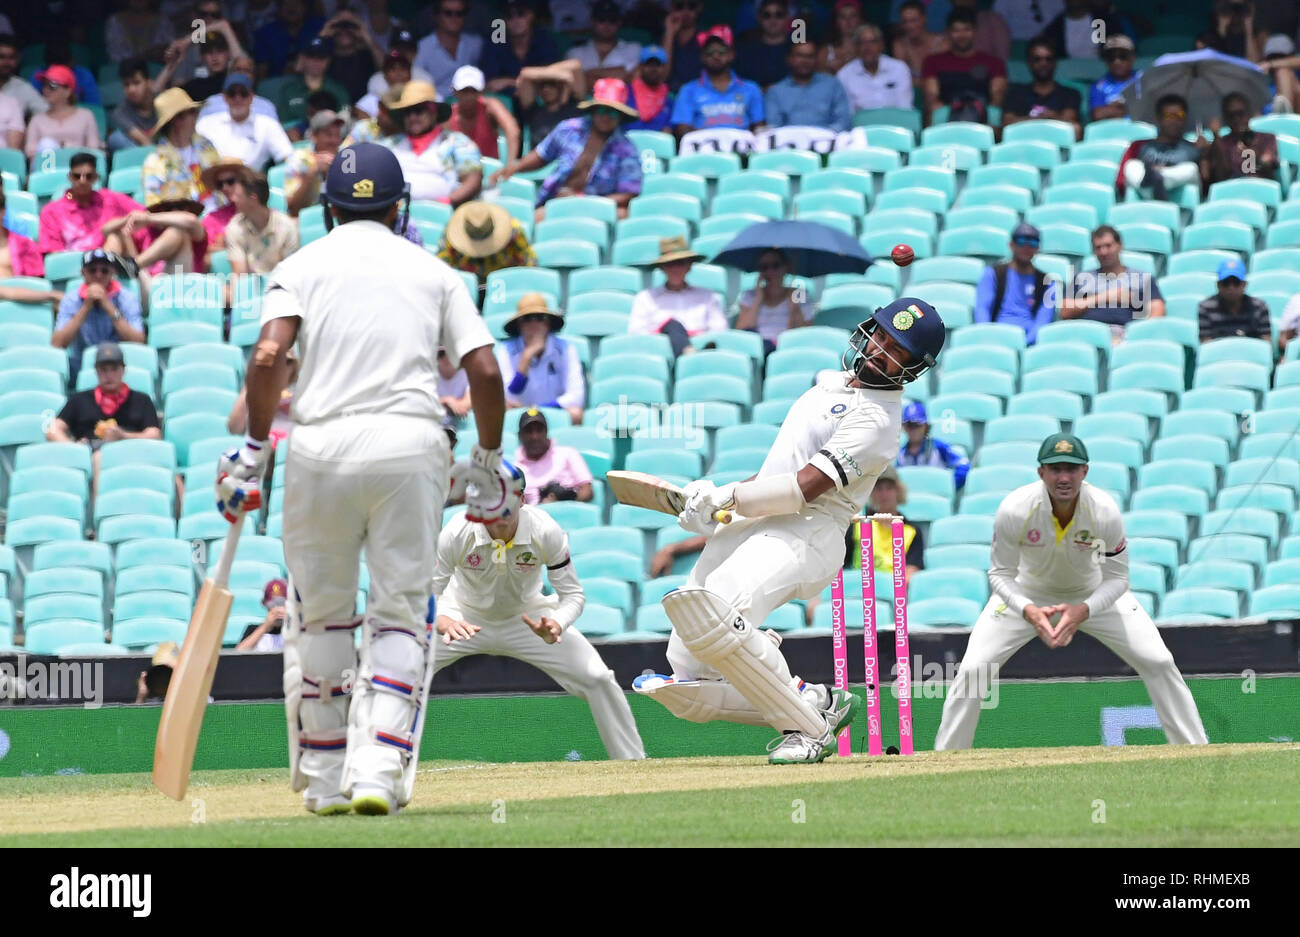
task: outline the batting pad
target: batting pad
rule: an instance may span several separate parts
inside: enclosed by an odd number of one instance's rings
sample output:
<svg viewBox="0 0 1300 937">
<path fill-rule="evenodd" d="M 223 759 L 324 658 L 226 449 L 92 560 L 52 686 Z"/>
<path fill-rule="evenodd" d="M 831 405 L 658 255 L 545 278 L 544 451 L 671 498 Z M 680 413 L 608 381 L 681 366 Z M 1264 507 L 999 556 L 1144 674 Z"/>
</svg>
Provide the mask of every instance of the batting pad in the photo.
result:
<svg viewBox="0 0 1300 937">
<path fill-rule="evenodd" d="M 766 727 L 770 722 L 734 687 L 725 681 L 713 680 L 678 681 L 669 678 L 657 685 L 633 686 L 637 692 L 651 697 L 680 719 L 700 723 L 721 720 Z"/>
<path fill-rule="evenodd" d="M 774 643 L 758 631 L 732 606 L 716 594 L 701 588 L 681 588 L 664 596 L 662 604 L 677 633 L 690 652 L 700 661 L 716 669 L 762 714 L 769 725 L 780 731 L 797 730 L 816 738 L 823 736 L 828 729 L 825 717 L 804 700 L 793 686 L 787 664 Z"/>
</svg>

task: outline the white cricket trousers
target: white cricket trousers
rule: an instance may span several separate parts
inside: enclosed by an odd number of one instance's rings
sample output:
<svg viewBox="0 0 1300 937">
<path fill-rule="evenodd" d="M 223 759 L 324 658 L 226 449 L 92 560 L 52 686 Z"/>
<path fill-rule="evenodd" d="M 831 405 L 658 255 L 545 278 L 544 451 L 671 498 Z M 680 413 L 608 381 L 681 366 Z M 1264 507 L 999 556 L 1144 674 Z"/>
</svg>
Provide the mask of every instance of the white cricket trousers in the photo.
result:
<svg viewBox="0 0 1300 937">
<path fill-rule="evenodd" d="M 435 673 L 463 657 L 482 654 L 510 657 L 532 665 L 544 672 L 569 693 L 587 702 L 603 744 L 610 759 L 633 760 L 645 758 L 644 748 L 627 700 L 614 675 L 587 638 L 573 626 L 565 630 L 559 643 L 547 644 L 519 619 L 481 620 L 470 613 L 466 620 L 482 629 L 470 638 L 443 645 L 440 635 L 433 634 Z M 557 604 L 556 596 L 545 596 L 529 614 L 534 620 L 540 615 L 552 614 Z"/>
<path fill-rule="evenodd" d="M 1155 624 L 1130 591 L 1125 593 L 1107 610 L 1089 618 L 1077 629 L 1098 639 L 1134 669 L 1143 680 L 1170 744 L 1204 744 L 1208 742 L 1195 702 Z M 935 750 L 971 748 L 980 714 L 979 685 L 987 686 L 990 665 L 1002 666 L 1022 647 L 1037 636 L 1036 629 L 996 596 L 992 596 L 975 624 L 954 684 L 948 688 L 940 728 L 935 741 Z M 1033 604 L 1050 605 L 1067 600 L 1032 597 Z"/>
<path fill-rule="evenodd" d="M 344 418 L 324 425 L 296 427 L 291 439 L 284 496 L 283 542 L 297 614 L 292 616 L 293 642 L 286 640 L 285 689 L 290 721 L 290 743 L 302 746 L 295 786 L 307 783 L 306 798 L 350 791 L 357 780 L 391 789 L 400 804 L 409 801 L 422 726 L 421 717 L 431 671 L 426 611 L 451 463 L 446 434 L 436 422 L 414 418 L 373 415 Z M 357 616 L 356 598 L 363 547 L 371 580 L 363 619 Z M 354 648 L 354 626 L 363 627 L 359 667 Z M 301 700 L 295 721 L 295 694 Z"/>
</svg>

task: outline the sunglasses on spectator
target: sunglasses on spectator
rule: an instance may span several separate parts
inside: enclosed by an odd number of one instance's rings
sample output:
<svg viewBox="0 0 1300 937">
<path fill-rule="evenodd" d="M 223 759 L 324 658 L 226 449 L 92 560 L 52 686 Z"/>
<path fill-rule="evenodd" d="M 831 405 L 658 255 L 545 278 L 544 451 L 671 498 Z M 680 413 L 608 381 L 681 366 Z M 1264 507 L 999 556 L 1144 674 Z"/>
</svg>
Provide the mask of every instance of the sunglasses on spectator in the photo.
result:
<svg viewBox="0 0 1300 937">
<path fill-rule="evenodd" d="M 44 83 L 44 89 L 60 89 L 69 87 L 68 85 L 50 80 L 46 80 Z"/>
<path fill-rule="evenodd" d="M 728 46 L 715 44 L 710 47 L 705 49 L 701 54 L 701 58 L 707 58 L 724 57 L 730 50 Z"/>
<path fill-rule="evenodd" d="M 1040 244 L 1039 239 L 1024 237 L 1013 238 L 1013 243 L 1019 246 L 1025 246 L 1037 248 Z"/>
<path fill-rule="evenodd" d="M 233 185 L 238 181 L 237 177 L 226 177 L 216 180 L 216 184 L 217 188 L 222 189 Z"/>
<path fill-rule="evenodd" d="M 1235 277 L 1229 277 L 1219 281 L 1219 286 L 1226 286 L 1232 288 L 1238 288 L 1244 285 L 1244 281 Z"/>
<path fill-rule="evenodd" d="M 98 178 L 98 172 L 91 170 L 93 171 L 77 172 L 70 171 L 68 175 L 71 180 L 93 180 Z"/>
<path fill-rule="evenodd" d="M 781 269 L 784 264 L 780 261 L 766 261 L 760 263 L 758 267 L 759 271 L 762 272 Z"/>
<path fill-rule="evenodd" d="M 100 264 L 96 264 L 85 268 L 86 272 L 93 275 L 109 275 L 112 273 L 112 269 L 108 265 Z"/>
<path fill-rule="evenodd" d="M 764 11 L 761 15 L 761 19 L 785 19 L 787 15 L 785 11 L 777 9 Z"/>
<path fill-rule="evenodd" d="M 1225 112 L 1225 117 L 1229 120 L 1246 117 L 1249 117 L 1249 112 L 1243 109 L 1236 109 Z"/>
<path fill-rule="evenodd" d="M 1133 57 L 1133 53 L 1123 50 L 1112 50 L 1104 54 L 1104 58 L 1109 61 L 1110 60 L 1128 59 Z"/>
<path fill-rule="evenodd" d="M 440 12 L 442 15 L 454 18 L 464 18 L 468 11 L 464 8 L 443 8 Z"/>
<path fill-rule="evenodd" d="M 1055 61 L 1055 55 L 1035 55 L 1030 58 L 1030 62 L 1051 62 Z"/>
<path fill-rule="evenodd" d="M 233 98 L 244 98 L 251 97 L 251 93 L 248 89 L 241 86 L 234 86 L 224 92 L 225 96 Z"/>
</svg>

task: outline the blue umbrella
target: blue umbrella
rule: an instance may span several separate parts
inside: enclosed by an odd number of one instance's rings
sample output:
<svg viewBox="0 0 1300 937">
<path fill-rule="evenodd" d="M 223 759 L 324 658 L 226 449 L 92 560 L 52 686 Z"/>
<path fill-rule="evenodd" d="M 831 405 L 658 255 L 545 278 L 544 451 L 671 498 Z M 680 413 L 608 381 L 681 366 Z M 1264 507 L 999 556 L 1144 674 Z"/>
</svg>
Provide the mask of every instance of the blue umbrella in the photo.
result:
<svg viewBox="0 0 1300 937">
<path fill-rule="evenodd" d="M 765 250 L 780 249 L 790 258 L 792 272 L 802 276 L 815 277 L 836 273 L 863 273 L 872 262 L 866 250 L 851 236 L 835 228 L 815 222 L 791 221 L 769 221 L 752 225 L 737 234 L 730 243 L 713 258 L 711 262 L 751 272 L 757 271 L 760 257 Z"/>
</svg>

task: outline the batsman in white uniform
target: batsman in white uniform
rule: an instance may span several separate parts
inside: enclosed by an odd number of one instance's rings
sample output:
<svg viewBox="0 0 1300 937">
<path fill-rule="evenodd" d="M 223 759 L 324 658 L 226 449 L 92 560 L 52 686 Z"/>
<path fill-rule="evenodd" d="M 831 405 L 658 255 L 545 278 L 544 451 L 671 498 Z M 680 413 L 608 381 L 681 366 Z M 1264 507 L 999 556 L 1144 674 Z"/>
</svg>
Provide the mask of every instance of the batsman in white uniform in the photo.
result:
<svg viewBox="0 0 1300 937">
<path fill-rule="evenodd" d="M 689 483 L 681 526 L 711 536 L 684 587 L 669 593 L 662 601 L 673 626 L 667 653 L 673 675 L 638 677 L 633 689 L 651 695 L 679 717 L 694 721 L 721 719 L 771 727 L 783 733 L 768 757 L 772 763 L 819 763 L 834 747 L 836 735 L 852 718 L 862 701 L 846 692 L 804 682 L 791 675 L 774 632 L 759 631 L 762 621 L 776 608 L 792 599 L 816 597 L 843 565 L 845 531 L 866 502 L 878 476 L 897 457 L 903 387 L 933 366 L 944 342 L 945 328 L 935 308 L 921 300 L 905 296 L 879 309 L 857 327 L 844 358 L 844 371 L 828 376 L 798 399 L 786 418 L 764 464 L 752 480 L 716 487 L 706 480 Z M 725 526 L 714 519 L 722 509 L 742 515 Z"/>
<path fill-rule="evenodd" d="M 646 754 L 624 693 L 594 647 L 575 626 L 586 600 L 569 554 L 567 535 L 546 511 L 523 503 L 525 480 L 522 471 L 508 463 L 502 463 L 513 475 L 505 519 L 493 524 L 473 523 L 462 514 L 452 519 L 439 537 L 432 605 L 441 642 L 435 642 L 435 673 L 462 657 L 483 653 L 514 658 L 538 667 L 568 692 L 587 702 L 606 751 L 612 759 L 641 760 Z M 543 569 L 548 576 L 555 594 L 542 595 Z"/>
<path fill-rule="evenodd" d="M 1176 744 L 1203 744 L 1208 741 L 1195 703 L 1155 624 L 1130 591 L 1126 543 L 1120 509 L 1108 494 L 1085 482 L 1089 459 L 1083 442 L 1062 432 L 1046 438 L 1038 452 L 1040 482 L 1023 486 L 1008 494 L 997 510 L 989 576 L 992 595 L 973 629 L 958 674 L 948 692 L 935 745 L 936 750 L 971 748 L 979 718 L 981 697 L 998 669 L 1037 634 L 1053 650 L 1068 646 L 1077 630 L 1088 633 L 1110 648 L 1142 677 L 1169 741 Z"/>
<path fill-rule="evenodd" d="M 290 577 L 284 643 L 284 682 L 290 746 L 291 783 L 314 813 L 388 814 L 411 799 L 425 702 L 432 671 L 431 642 L 425 614 L 451 458 L 438 393 L 438 347 L 469 376 L 481 445 L 473 451 L 466 512 L 485 519 L 498 518 L 505 502 L 498 472 L 504 393 L 489 334 L 459 275 L 394 232 L 399 203 L 410 196 L 395 156 L 383 147 L 365 142 L 339 151 L 324 187 L 330 232 L 283 261 L 267 278 L 260 336 L 248 372 L 249 434 L 241 448 L 223 455 L 218 469 L 218 506 L 231 522 L 260 507 L 261 480 L 270 450 L 267 437 L 286 374 L 286 354 L 297 341 L 301 367 L 292 406 L 295 428 L 285 470 L 283 540 Z M 371 577 L 366 613 L 356 614 L 355 599 L 363 547 Z M 359 659 L 353 642 L 356 627 L 363 627 Z"/>
</svg>

